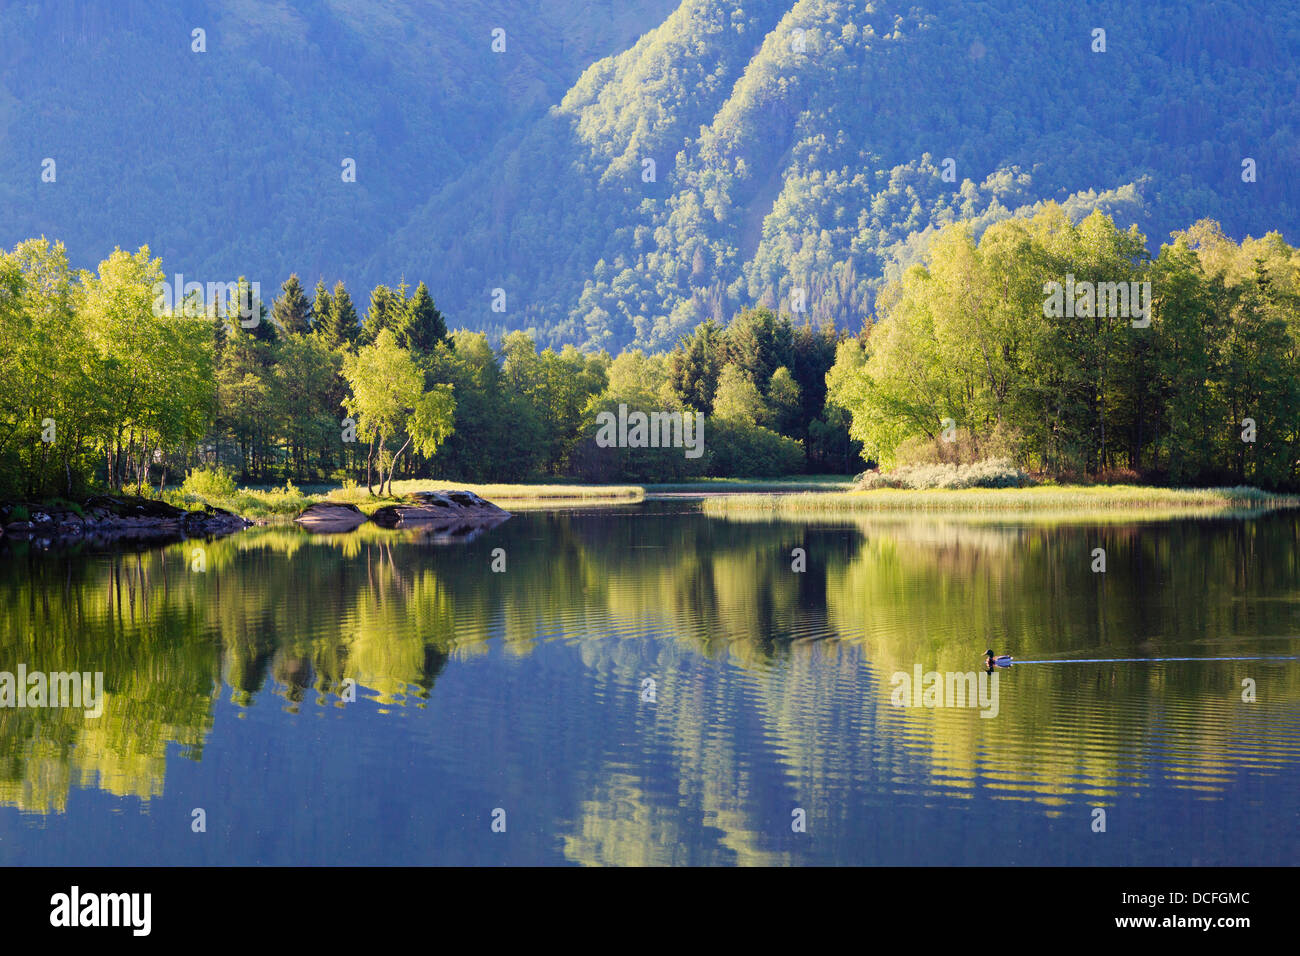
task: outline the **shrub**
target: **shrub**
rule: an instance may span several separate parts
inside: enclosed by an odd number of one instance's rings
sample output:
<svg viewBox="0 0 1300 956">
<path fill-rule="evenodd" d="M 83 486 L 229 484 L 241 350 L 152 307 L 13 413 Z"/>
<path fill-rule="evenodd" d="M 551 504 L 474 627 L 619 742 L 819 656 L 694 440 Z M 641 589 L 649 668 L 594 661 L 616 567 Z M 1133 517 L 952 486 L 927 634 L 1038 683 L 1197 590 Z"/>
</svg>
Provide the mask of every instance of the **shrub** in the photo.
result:
<svg viewBox="0 0 1300 956">
<path fill-rule="evenodd" d="M 229 499 L 234 497 L 237 490 L 233 475 L 226 469 L 220 466 L 216 468 L 202 468 L 191 470 L 186 477 L 182 485 L 182 494 L 187 497 L 196 497 L 206 499 Z"/>
<path fill-rule="evenodd" d="M 350 479 L 344 479 L 340 487 L 331 491 L 327 496 L 328 500 L 335 502 L 359 504 L 368 500 L 369 496 L 368 492 L 359 486 L 357 481 Z"/>
<path fill-rule="evenodd" d="M 1024 487 L 1033 483 L 1029 475 L 1006 459 L 999 458 L 982 461 L 967 465 L 949 464 L 914 465 L 897 468 L 889 472 L 867 472 L 859 477 L 856 486 L 859 490 L 890 488 L 919 490 L 926 489 L 1001 488 Z"/>
<path fill-rule="evenodd" d="M 263 493 L 262 498 L 271 510 L 277 512 L 291 512 L 300 510 L 308 505 L 307 498 L 289 479 L 282 488 L 274 488 L 270 491 Z"/>
<path fill-rule="evenodd" d="M 1014 462 L 1020 460 L 1024 441 L 1022 435 L 1013 427 L 1000 423 L 987 432 L 975 433 L 965 428 L 958 428 L 952 441 L 915 437 L 904 440 L 896 450 L 894 459 L 898 467 L 942 464 L 971 465 L 986 461 L 1006 459 Z"/>
<path fill-rule="evenodd" d="M 803 472 L 806 462 L 802 443 L 761 426 L 715 418 L 710 420 L 711 431 L 706 429 L 705 443 L 710 457 L 710 474 L 727 477 L 773 477 Z"/>
</svg>

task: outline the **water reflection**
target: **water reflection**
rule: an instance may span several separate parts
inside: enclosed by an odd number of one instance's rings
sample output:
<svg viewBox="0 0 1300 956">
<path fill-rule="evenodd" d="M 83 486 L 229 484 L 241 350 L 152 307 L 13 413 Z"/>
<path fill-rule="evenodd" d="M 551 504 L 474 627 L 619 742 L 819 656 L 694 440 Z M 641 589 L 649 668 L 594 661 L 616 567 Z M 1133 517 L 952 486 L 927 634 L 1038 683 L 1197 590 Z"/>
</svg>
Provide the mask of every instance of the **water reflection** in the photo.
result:
<svg viewBox="0 0 1300 956">
<path fill-rule="evenodd" d="M 812 525 L 712 520 L 681 503 L 520 515 L 476 539 L 454 544 L 368 526 L 343 536 L 274 528 L 143 551 L 34 552 L 11 542 L 0 561 L 0 669 L 104 671 L 106 707 L 97 721 L 78 711 L 0 709 L 0 808 L 0 857 L 15 862 L 129 860 L 128 839 L 162 826 L 128 811 L 115 831 L 102 830 L 103 809 L 69 806 L 84 789 L 169 813 L 174 778 L 279 836 L 200 851 L 171 834 L 153 848 L 172 862 L 333 862 L 346 839 L 354 862 L 792 863 L 796 862 L 1092 862 L 1290 861 L 1298 834 L 1293 809 L 1300 794 L 1300 665 L 1288 660 L 1154 661 L 1163 657 L 1275 657 L 1295 653 L 1300 624 L 1296 518 L 1286 515 L 1238 520 L 1059 526 L 889 518 Z M 898 708 L 889 703 L 894 672 L 977 670 L 985 646 L 1036 660 L 1096 658 L 1088 663 L 1018 666 L 1001 675 L 998 718 L 983 720 L 976 709 Z M 480 816 L 509 803 L 513 839 L 487 846 Z M 1114 810 L 1126 836 L 1089 842 L 1088 809 Z M 1034 838 L 1006 841 L 975 821 L 992 814 Z M 506 571 L 491 571 L 493 548 L 506 550 Z M 63 834 L 38 844 L 31 823 Z M 794 548 L 806 550 L 807 570 L 792 571 Z M 1092 571 L 1095 548 L 1106 550 L 1106 572 Z M 796 809 L 807 817 L 807 833 L 790 828 Z"/>
</svg>

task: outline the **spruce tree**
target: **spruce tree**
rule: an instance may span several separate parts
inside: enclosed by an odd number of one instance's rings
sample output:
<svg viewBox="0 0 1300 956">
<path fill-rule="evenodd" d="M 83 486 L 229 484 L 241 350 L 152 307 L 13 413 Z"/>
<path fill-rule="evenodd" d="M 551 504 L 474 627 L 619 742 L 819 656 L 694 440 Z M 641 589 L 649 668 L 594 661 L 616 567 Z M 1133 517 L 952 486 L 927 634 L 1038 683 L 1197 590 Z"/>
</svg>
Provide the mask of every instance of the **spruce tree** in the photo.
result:
<svg viewBox="0 0 1300 956">
<path fill-rule="evenodd" d="M 379 333 L 386 328 L 395 328 L 399 323 L 403 297 L 384 284 L 379 284 L 372 290 L 365 322 L 360 331 L 357 341 L 362 346 L 372 344 L 377 338 Z"/>
<path fill-rule="evenodd" d="M 272 313 L 274 323 L 286 333 L 294 336 L 304 334 L 310 329 L 312 306 L 306 297 L 297 275 L 293 273 L 282 285 L 282 294 L 274 303 Z"/>
<path fill-rule="evenodd" d="M 330 308 L 330 296 L 322 277 L 316 284 L 311 311 L 311 323 L 313 332 L 325 338 L 326 330 Z"/>
<path fill-rule="evenodd" d="M 326 324 L 327 342 L 334 348 L 350 346 L 356 342 L 360 332 L 357 312 L 343 282 L 339 280 L 336 284 L 330 296 L 330 307 Z"/>
<path fill-rule="evenodd" d="M 404 320 L 398 332 L 399 343 L 404 347 L 418 354 L 431 354 L 439 343 L 447 339 L 447 328 L 445 319 L 437 308 L 424 282 L 420 282 L 413 296 L 406 305 Z"/>
</svg>

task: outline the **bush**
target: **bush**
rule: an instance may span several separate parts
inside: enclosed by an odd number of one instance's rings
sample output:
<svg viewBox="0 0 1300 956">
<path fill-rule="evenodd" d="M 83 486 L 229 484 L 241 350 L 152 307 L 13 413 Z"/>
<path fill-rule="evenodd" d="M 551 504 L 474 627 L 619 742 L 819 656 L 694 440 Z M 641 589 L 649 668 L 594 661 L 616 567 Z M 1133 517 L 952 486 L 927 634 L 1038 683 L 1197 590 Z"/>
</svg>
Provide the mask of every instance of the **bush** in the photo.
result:
<svg viewBox="0 0 1300 956">
<path fill-rule="evenodd" d="M 271 512 L 278 513 L 295 513 L 306 507 L 309 503 L 307 497 L 289 480 L 287 480 L 283 488 L 274 488 L 267 492 L 258 493 L 258 497 Z"/>
<path fill-rule="evenodd" d="M 982 461 L 967 465 L 947 464 L 918 465 L 901 467 L 888 472 L 867 472 L 859 476 L 856 486 L 857 490 L 872 490 L 882 488 L 911 489 L 1017 488 L 1034 484 L 1029 475 L 1006 459 L 999 458 Z"/>
<path fill-rule="evenodd" d="M 328 500 L 335 502 L 355 504 L 362 504 L 370 498 L 368 492 L 360 487 L 358 482 L 352 479 L 344 479 L 340 487 L 331 491 L 327 496 Z"/>
<path fill-rule="evenodd" d="M 8 520 L 12 522 L 26 521 L 30 520 L 30 512 L 24 505 L 15 505 L 10 512 Z"/>
<path fill-rule="evenodd" d="M 237 489 L 233 476 L 228 470 L 222 467 L 215 468 L 202 468 L 191 470 L 186 477 L 181 488 L 182 494 L 187 497 L 196 497 L 206 499 L 230 499 L 235 496 Z"/>
<path fill-rule="evenodd" d="M 761 426 L 741 422 L 713 419 L 709 421 L 711 431 L 706 430 L 705 442 L 710 460 L 709 474 L 722 477 L 774 477 L 804 472 L 806 461 L 802 443 Z"/>
<path fill-rule="evenodd" d="M 944 464 L 959 465 L 972 465 L 982 462 L 1004 459 L 1020 461 L 1024 442 L 1020 433 L 1012 427 L 999 423 L 986 433 L 976 434 L 965 428 L 958 428 L 952 441 L 915 437 L 904 440 L 895 451 L 894 459 L 898 467 Z"/>
</svg>

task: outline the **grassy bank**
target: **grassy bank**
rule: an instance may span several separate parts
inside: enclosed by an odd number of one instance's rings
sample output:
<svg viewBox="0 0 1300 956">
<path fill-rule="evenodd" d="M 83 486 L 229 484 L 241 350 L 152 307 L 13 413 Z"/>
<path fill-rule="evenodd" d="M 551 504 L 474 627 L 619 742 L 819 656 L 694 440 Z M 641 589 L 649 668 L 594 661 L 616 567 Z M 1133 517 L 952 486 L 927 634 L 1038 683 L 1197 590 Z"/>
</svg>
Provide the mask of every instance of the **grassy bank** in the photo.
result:
<svg viewBox="0 0 1300 956">
<path fill-rule="evenodd" d="M 371 496 L 363 486 L 307 485 L 300 488 L 289 483 L 279 488 L 240 488 L 230 495 L 186 495 L 178 490 L 168 490 L 162 497 L 184 508 L 205 503 L 232 511 L 244 517 L 255 520 L 289 519 L 308 506 L 325 501 L 354 504 L 367 513 L 418 491 L 468 490 L 509 510 L 574 504 L 629 503 L 641 500 L 645 492 L 638 486 L 597 486 L 554 484 L 484 484 L 450 481 L 410 480 L 393 482 L 393 497 Z"/>
<path fill-rule="evenodd" d="M 1176 489 L 1126 485 L 1095 485 L 1091 486 L 1044 486 L 1028 488 L 984 488 L 953 490 L 917 490 L 885 489 L 822 494 L 742 495 L 713 498 L 703 502 L 704 513 L 720 517 L 776 517 L 809 518 L 916 512 L 960 514 L 1111 517 L 1117 515 L 1146 517 L 1266 511 L 1300 506 L 1300 497 L 1272 494 L 1250 487 L 1195 489 Z"/>
<path fill-rule="evenodd" d="M 853 487 L 854 477 L 849 475 L 809 475 L 805 476 L 765 479 L 723 478 L 707 478 L 686 482 L 645 484 L 645 494 L 698 494 L 702 495 L 754 493 L 768 494 L 805 492 L 827 493 L 848 491 Z"/>
</svg>

